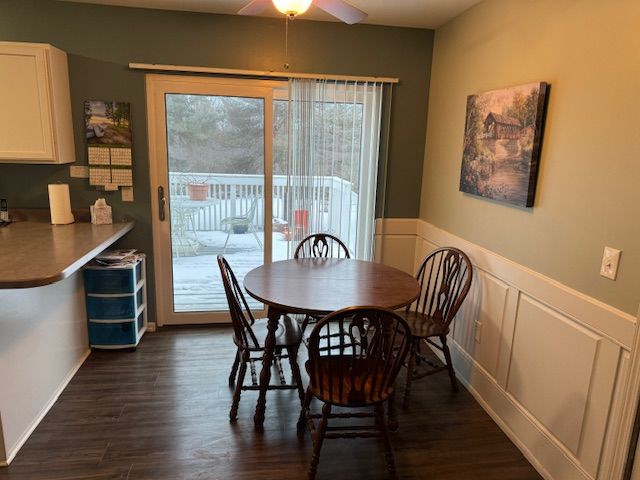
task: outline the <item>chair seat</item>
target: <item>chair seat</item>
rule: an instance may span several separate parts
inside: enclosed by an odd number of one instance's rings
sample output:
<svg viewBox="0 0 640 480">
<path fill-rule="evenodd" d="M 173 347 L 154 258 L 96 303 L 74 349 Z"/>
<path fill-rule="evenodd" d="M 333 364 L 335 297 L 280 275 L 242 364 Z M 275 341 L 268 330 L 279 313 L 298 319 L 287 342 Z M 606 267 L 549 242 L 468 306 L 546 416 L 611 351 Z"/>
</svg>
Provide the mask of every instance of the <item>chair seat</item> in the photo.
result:
<svg viewBox="0 0 640 480">
<path fill-rule="evenodd" d="M 275 333 L 276 347 L 281 347 L 283 348 L 296 346 L 300 344 L 302 336 L 302 332 L 297 322 L 288 316 L 284 315 L 279 319 L 277 329 Z M 255 336 L 259 344 L 258 347 L 249 348 L 250 351 L 260 351 L 264 349 L 265 341 L 268 331 L 267 325 L 268 319 L 256 319 L 252 327 Z"/>
<path fill-rule="evenodd" d="M 249 223 L 250 221 L 248 218 L 244 217 L 227 217 L 221 220 L 222 224 L 237 222 L 245 223 Z"/>
<path fill-rule="evenodd" d="M 405 320 L 409 326 L 413 337 L 426 338 L 439 336 L 449 334 L 449 328 L 441 323 L 436 321 L 431 317 L 422 313 L 413 311 L 407 312 L 398 312 Z"/>
<path fill-rule="evenodd" d="M 383 368 L 372 368 L 366 360 L 353 358 L 349 356 L 342 358 L 333 356 L 316 358 L 316 367 L 321 371 L 320 375 L 313 375 L 309 368 L 309 361 L 305 362 L 305 368 L 310 377 L 323 378 L 322 385 L 308 385 L 314 395 L 322 401 L 345 407 L 352 407 L 372 405 L 388 400 L 394 390 L 392 385 L 385 389 L 381 389 L 381 383 L 387 374 Z"/>
</svg>

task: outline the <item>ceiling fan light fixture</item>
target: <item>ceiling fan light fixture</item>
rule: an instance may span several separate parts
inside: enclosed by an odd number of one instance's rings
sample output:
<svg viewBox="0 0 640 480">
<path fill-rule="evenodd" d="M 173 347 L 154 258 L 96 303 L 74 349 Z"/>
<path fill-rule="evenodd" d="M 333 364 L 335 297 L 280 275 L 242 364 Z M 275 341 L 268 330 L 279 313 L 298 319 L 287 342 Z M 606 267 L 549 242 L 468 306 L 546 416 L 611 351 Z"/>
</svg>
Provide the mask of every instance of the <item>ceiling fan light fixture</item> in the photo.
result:
<svg viewBox="0 0 640 480">
<path fill-rule="evenodd" d="M 273 0 L 273 3 L 277 10 L 286 15 L 291 16 L 295 16 L 303 13 L 307 11 L 311 4 L 313 0 Z"/>
</svg>

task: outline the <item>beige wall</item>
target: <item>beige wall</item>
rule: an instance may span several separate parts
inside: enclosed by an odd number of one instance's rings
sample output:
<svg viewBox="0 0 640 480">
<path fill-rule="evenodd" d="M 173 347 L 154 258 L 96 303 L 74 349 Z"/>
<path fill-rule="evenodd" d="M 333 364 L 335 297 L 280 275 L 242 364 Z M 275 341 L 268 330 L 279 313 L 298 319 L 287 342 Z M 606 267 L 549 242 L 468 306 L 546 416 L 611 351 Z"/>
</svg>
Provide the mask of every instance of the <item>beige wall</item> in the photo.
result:
<svg viewBox="0 0 640 480">
<path fill-rule="evenodd" d="M 420 216 L 424 220 L 629 313 L 637 313 L 640 290 L 640 1 L 634 0 L 487 0 L 436 31 L 430 92 L 426 150 Z M 458 187 L 467 94 L 535 81 L 547 81 L 551 87 L 535 206 L 531 209 L 521 209 L 461 193 Z M 605 244 L 623 250 L 618 278 L 615 282 L 599 277 L 599 265 Z"/>
</svg>

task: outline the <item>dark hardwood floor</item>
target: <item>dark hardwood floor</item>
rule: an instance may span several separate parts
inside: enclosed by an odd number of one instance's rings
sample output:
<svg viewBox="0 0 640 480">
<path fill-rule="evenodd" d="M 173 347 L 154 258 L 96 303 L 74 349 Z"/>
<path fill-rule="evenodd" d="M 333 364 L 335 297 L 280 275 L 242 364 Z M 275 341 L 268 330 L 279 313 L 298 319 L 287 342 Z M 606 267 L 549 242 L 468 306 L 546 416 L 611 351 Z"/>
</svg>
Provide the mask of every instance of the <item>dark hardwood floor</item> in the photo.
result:
<svg viewBox="0 0 640 480">
<path fill-rule="evenodd" d="M 0 468 L 0 480 L 123 479 L 267 479 L 282 480 L 305 479 L 312 444 L 307 434 L 299 440 L 295 427 L 300 405 L 295 391 L 269 391 L 267 398 L 267 414 L 264 433 L 258 434 L 253 431 L 253 415 L 257 392 L 243 392 L 237 423 L 231 424 L 227 418 L 232 396 L 227 381 L 235 350 L 230 337 L 230 327 L 166 329 L 145 336 L 136 352 L 93 352 L 8 468 Z M 472 479 L 521 480 L 541 478 L 467 391 L 451 394 L 448 376 L 442 373 L 415 383 L 409 412 L 399 411 L 399 429 L 392 437 L 399 474 L 402 479 L 468 480 Z M 317 479 L 377 480 L 386 478 L 383 445 L 376 439 L 328 440 L 324 444 Z"/>
</svg>

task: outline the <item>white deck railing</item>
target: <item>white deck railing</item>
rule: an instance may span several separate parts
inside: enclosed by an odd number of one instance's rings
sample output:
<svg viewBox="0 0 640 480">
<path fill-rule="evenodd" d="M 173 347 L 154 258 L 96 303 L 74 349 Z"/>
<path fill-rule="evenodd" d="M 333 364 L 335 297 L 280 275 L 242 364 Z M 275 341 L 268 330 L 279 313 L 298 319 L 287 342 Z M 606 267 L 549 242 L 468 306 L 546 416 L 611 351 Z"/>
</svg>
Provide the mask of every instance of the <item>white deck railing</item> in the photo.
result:
<svg viewBox="0 0 640 480">
<path fill-rule="evenodd" d="M 208 198 L 193 214 L 194 226 L 196 230 L 205 231 L 223 230 L 222 222 L 223 218 L 246 215 L 255 198 L 259 202 L 254 224 L 258 229 L 264 229 L 264 176 L 259 175 L 189 173 L 169 173 L 169 185 L 172 204 L 177 205 L 188 198 L 187 184 L 192 183 L 208 184 Z M 337 177 L 326 176 L 313 178 L 312 200 L 309 209 L 309 225 L 321 225 L 320 230 L 337 234 L 354 230 L 355 214 L 358 198 L 357 193 L 353 192 L 351 183 Z M 287 179 L 286 175 L 273 175 L 273 217 L 285 220 L 293 227 L 293 219 L 287 218 L 286 203 Z"/>
</svg>

